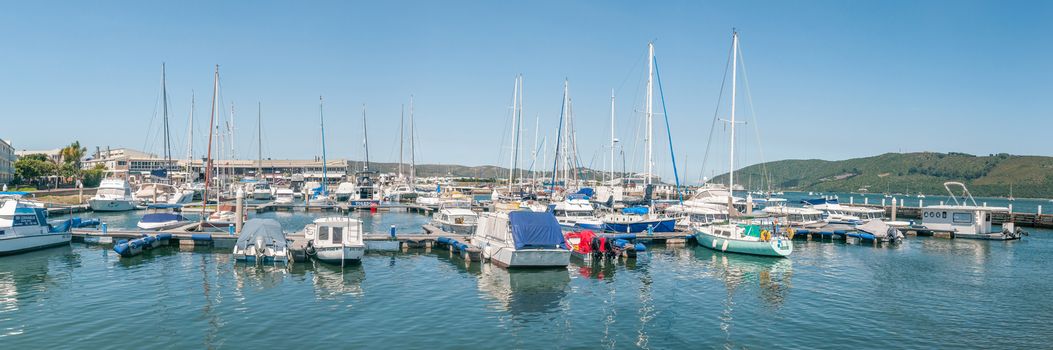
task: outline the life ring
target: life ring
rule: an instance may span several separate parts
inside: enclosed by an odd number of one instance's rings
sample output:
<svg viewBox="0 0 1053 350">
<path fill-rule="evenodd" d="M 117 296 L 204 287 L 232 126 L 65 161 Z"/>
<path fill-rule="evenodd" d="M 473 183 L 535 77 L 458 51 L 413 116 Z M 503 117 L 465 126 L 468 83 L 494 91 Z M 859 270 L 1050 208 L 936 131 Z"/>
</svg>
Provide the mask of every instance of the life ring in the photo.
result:
<svg viewBox="0 0 1053 350">
<path fill-rule="evenodd" d="M 796 230 L 792 228 L 788 228 L 787 231 L 789 238 L 792 239 L 794 238 L 796 231 Z"/>
<path fill-rule="evenodd" d="M 761 239 L 764 241 L 769 241 L 771 237 L 771 235 L 769 231 L 767 230 L 762 230 L 761 233 Z"/>
</svg>

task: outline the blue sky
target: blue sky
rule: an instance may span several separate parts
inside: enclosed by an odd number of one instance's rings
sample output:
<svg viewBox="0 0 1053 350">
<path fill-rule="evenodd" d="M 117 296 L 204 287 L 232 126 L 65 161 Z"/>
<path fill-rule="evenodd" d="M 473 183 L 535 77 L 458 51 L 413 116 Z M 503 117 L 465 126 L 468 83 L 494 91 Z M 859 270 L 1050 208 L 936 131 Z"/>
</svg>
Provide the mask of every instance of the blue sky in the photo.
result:
<svg viewBox="0 0 1053 350">
<path fill-rule="evenodd" d="M 524 146 L 533 146 L 534 116 L 540 116 L 541 134 L 554 139 L 564 78 L 569 79 L 582 163 L 604 167 L 611 88 L 617 96 L 617 127 L 630 168 L 642 168 L 641 130 L 646 43 L 654 40 L 678 159 L 691 180 L 700 174 L 715 109 L 728 101 L 717 101 L 733 28 L 740 30 L 753 113 L 741 88 L 739 117 L 751 120 L 743 129 L 738 164 L 793 158 L 840 159 L 900 151 L 945 151 L 1050 155 L 1047 133 L 1053 125 L 1053 6 L 1050 2 L 946 1 L 760 1 L 720 2 L 555 1 L 521 2 L 444 1 L 326 2 L 152 2 L 130 1 L 74 2 L 5 2 L 0 9 L 0 138 L 12 140 L 17 149 L 49 149 L 77 139 L 89 147 L 130 147 L 160 153 L 158 107 L 160 64 L 166 61 L 174 154 L 184 157 L 191 90 L 197 93 L 195 153 L 203 151 L 214 64 L 220 64 L 223 109 L 236 105 L 236 148 L 239 158 L 255 157 L 256 102 L 263 103 L 264 158 L 308 158 L 318 155 L 318 95 L 325 95 L 329 157 L 362 159 L 361 109 L 367 104 L 372 159 L 382 161 L 396 160 L 399 108 L 415 95 L 420 163 L 508 164 L 508 124 L 514 75 L 524 73 Z M 726 168 L 726 138 L 722 124 L 715 134 L 706 176 Z M 665 135 L 656 134 L 656 163 L 663 176 L 671 176 Z M 655 130 L 665 132 L 660 119 Z"/>
</svg>

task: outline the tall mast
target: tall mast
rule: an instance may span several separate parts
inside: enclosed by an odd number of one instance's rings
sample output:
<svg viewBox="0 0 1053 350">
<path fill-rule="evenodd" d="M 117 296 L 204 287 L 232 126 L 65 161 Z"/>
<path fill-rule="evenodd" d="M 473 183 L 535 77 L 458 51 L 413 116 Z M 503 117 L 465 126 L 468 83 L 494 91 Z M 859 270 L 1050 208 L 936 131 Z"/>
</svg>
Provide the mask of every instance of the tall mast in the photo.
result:
<svg viewBox="0 0 1053 350">
<path fill-rule="evenodd" d="M 323 170 L 322 189 L 322 193 L 323 197 L 327 196 L 327 164 L 325 146 L 324 114 L 323 113 L 323 99 L 321 95 L 319 98 L 319 110 L 321 131 L 322 151 L 322 166 Z"/>
<path fill-rule="evenodd" d="M 365 161 L 364 170 L 367 171 L 369 170 L 369 158 L 368 137 L 368 133 L 366 123 L 366 106 L 367 105 L 363 104 L 362 114 L 363 128 L 364 138 L 363 139 L 365 151 Z"/>
<path fill-rule="evenodd" d="M 611 113 L 610 120 L 611 130 L 610 147 L 610 179 L 613 183 L 614 177 L 615 145 L 615 100 L 614 89 L 612 89 L 611 100 Z"/>
<path fill-rule="evenodd" d="M 210 117 L 209 139 L 205 163 L 205 185 L 202 200 L 202 210 L 201 221 L 204 222 L 207 205 L 208 195 L 213 163 L 212 165 L 211 152 L 216 110 L 216 101 L 218 93 L 218 63 L 215 67 L 214 80 L 214 92 L 212 98 Z"/>
<path fill-rule="evenodd" d="M 734 168 L 735 128 L 736 121 L 735 114 L 736 94 L 737 84 L 736 86 L 737 70 L 738 40 L 737 32 L 733 32 L 732 84 L 731 104 L 730 129 L 729 174 L 729 186 L 728 211 L 733 212 L 732 202 L 734 187 Z"/>
<path fill-rule="evenodd" d="M 258 148 L 257 174 L 257 176 L 261 179 L 263 178 L 262 169 L 262 135 L 261 102 L 258 102 Z"/>
<path fill-rule="evenodd" d="M 190 175 L 192 167 L 193 159 L 193 123 L 194 119 L 195 99 L 195 95 L 192 89 L 192 94 L 191 107 L 189 115 L 188 127 L 187 148 L 187 165 L 186 169 L 187 177 L 187 182 L 190 182 Z"/>
<path fill-rule="evenodd" d="M 646 114 L 646 139 L 647 157 L 646 176 L 645 185 L 651 185 L 652 179 L 653 155 L 653 108 L 652 104 L 653 96 L 654 52 L 653 42 L 648 42 L 648 74 L 646 86 L 645 112 Z"/>
<path fill-rule="evenodd" d="M 564 130 L 563 135 L 559 135 L 562 139 L 562 143 L 560 151 L 563 165 L 562 174 L 562 179 L 564 182 L 564 187 L 569 186 L 569 157 L 568 152 L 569 148 L 567 144 L 569 141 L 569 128 L 570 124 L 569 119 L 569 81 L 565 79 L 563 109 L 564 107 L 564 116 L 563 120 L 564 124 Z"/>
<path fill-rule="evenodd" d="M 403 138 L 404 134 L 405 105 L 403 103 L 401 110 L 400 120 L 399 153 L 399 157 L 398 172 L 400 180 L 403 176 L 403 148 L 404 142 Z"/>
<path fill-rule="evenodd" d="M 513 93 L 512 120 L 512 130 L 513 134 L 512 141 L 512 149 L 510 153 L 510 162 L 508 180 L 508 193 L 511 195 L 513 188 L 514 173 L 517 161 L 517 150 L 519 133 L 517 119 L 518 104 L 520 80 L 520 76 L 517 75 L 515 79 Z"/>
<path fill-rule="evenodd" d="M 518 112 L 516 128 L 517 128 L 516 137 L 516 167 L 519 168 L 519 181 L 522 181 L 523 177 L 523 168 L 518 166 L 519 154 L 521 150 L 521 143 L 522 145 L 521 136 L 522 121 L 523 117 L 522 115 L 523 105 L 523 75 L 519 73 L 519 84 L 518 108 Z"/>
<path fill-rule="evenodd" d="M 410 146 L 411 154 L 410 181 L 410 186 L 415 186 L 415 135 L 414 112 L 414 107 L 413 100 L 415 96 L 411 95 L 410 100 L 410 134 L 411 148 Z"/>
<path fill-rule="evenodd" d="M 530 169 L 530 174 L 532 177 L 532 188 L 536 183 L 537 175 L 535 170 L 535 166 L 537 162 L 538 145 L 539 131 L 539 114 L 536 115 L 535 131 L 535 135 L 534 142 L 532 150 L 532 161 Z"/>
<path fill-rule="evenodd" d="M 169 133 L 168 106 L 166 86 L 166 80 L 165 63 L 162 63 L 162 77 L 163 121 L 165 149 L 164 152 L 165 162 L 164 169 L 167 171 L 171 161 L 171 147 Z"/>
</svg>

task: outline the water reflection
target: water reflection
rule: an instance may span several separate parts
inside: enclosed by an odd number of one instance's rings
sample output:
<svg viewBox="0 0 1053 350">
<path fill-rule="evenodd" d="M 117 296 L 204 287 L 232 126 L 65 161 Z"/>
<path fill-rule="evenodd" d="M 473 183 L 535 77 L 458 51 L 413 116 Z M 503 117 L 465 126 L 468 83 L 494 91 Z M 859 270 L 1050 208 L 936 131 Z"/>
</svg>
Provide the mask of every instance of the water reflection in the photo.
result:
<svg viewBox="0 0 1053 350">
<path fill-rule="evenodd" d="M 506 311 L 514 315 L 551 312 L 559 308 L 560 303 L 566 296 L 570 279 L 570 275 L 567 269 L 532 269 L 510 270 L 497 267 L 491 264 L 477 264 L 481 266 L 478 282 L 478 289 L 497 302 L 493 306 L 501 311 Z"/>
<path fill-rule="evenodd" d="M 696 257 L 706 263 L 709 268 L 707 274 L 721 281 L 724 285 L 726 293 L 724 299 L 721 303 L 722 309 L 719 319 L 721 332 L 725 335 L 728 347 L 733 346 L 731 333 L 734 323 L 734 313 L 737 303 L 735 299 L 737 292 L 740 288 L 748 290 L 755 286 L 762 304 L 776 310 L 782 307 L 792 286 L 792 260 L 715 252 L 702 247 L 695 247 L 694 252 Z"/>
<path fill-rule="evenodd" d="M 288 267 L 284 264 L 256 264 L 234 261 L 233 273 L 235 278 L 235 286 L 240 292 L 246 288 L 267 289 L 272 288 L 279 285 L 288 273 Z"/>
<path fill-rule="evenodd" d="M 51 289 L 57 290 L 63 288 L 62 282 L 68 282 L 69 273 L 75 266 L 79 265 L 79 257 L 73 253 L 71 246 L 66 245 L 7 257 L 0 257 L 0 326 L 0 338 L 25 333 L 24 322 L 20 322 L 14 316 L 23 306 L 47 297 L 46 293 Z M 56 273 L 50 272 L 53 261 L 66 266 Z"/>
<path fill-rule="evenodd" d="M 313 270 L 312 281 L 315 288 L 316 296 L 320 299 L 336 299 L 340 297 L 348 295 L 355 296 L 363 296 L 362 284 L 366 277 L 364 268 L 359 264 L 347 265 L 343 267 L 336 265 L 325 264 L 312 260 L 308 262 L 299 265 L 307 265 Z"/>
</svg>

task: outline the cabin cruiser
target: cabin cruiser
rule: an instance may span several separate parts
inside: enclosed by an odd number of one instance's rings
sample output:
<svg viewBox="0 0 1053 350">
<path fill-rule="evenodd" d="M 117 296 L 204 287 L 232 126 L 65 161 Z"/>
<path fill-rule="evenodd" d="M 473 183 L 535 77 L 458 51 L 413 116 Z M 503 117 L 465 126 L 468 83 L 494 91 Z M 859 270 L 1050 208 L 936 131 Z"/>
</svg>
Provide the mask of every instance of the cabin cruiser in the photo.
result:
<svg viewBox="0 0 1053 350">
<path fill-rule="evenodd" d="M 274 195 L 273 190 L 267 181 L 261 181 L 256 183 L 252 186 L 251 193 L 252 198 L 256 200 L 268 200 L 272 199 Z"/>
<path fill-rule="evenodd" d="M 132 196 L 136 199 L 147 204 L 154 203 L 185 204 L 193 202 L 194 192 L 188 189 L 181 189 L 169 184 L 159 183 L 147 183 L 138 185 L 136 190 Z"/>
<path fill-rule="evenodd" d="M 666 208 L 664 212 L 677 220 L 675 225 L 678 229 L 682 229 L 686 230 L 696 226 L 702 226 L 725 222 L 728 220 L 727 208 L 714 205 L 712 206 L 689 206 L 691 207 L 673 205 Z"/>
<path fill-rule="evenodd" d="M 410 200 L 416 199 L 418 195 L 415 189 L 411 186 L 405 183 L 398 182 L 385 189 L 384 194 L 385 199 L 393 201 Z"/>
<path fill-rule="evenodd" d="M 1009 208 L 1003 207 L 990 207 L 978 205 L 964 184 L 959 182 L 945 182 L 944 186 L 950 194 L 951 199 L 955 204 L 925 206 L 922 210 L 922 223 L 927 230 L 953 232 L 954 238 L 961 238 L 991 240 L 1012 240 L 1019 239 L 1028 234 L 1011 222 L 1003 223 L 1000 230 L 992 228 L 992 214 L 999 213 L 1010 214 Z M 951 187 L 960 188 L 960 193 L 955 193 Z"/>
<path fill-rule="evenodd" d="M 527 211 L 514 211 L 506 213 L 497 212 L 483 213 L 479 218 L 478 225 L 470 241 L 473 246 L 481 250 L 482 257 L 489 260 L 496 265 L 508 268 L 525 267 L 564 267 L 569 264 L 571 251 L 567 247 L 558 222 L 553 214 L 546 212 L 542 213 Z"/>
<path fill-rule="evenodd" d="M 375 177 L 378 175 L 375 171 L 362 171 L 357 173 L 356 174 L 356 181 L 354 185 L 354 191 L 348 200 L 352 206 L 367 206 L 379 204 L 381 196 L 379 189 L 376 185 Z"/>
<path fill-rule="evenodd" d="M 306 250 L 307 254 L 322 262 L 342 265 L 347 262 L 360 262 L 365 251 L 363 223 L 359 220 L 345 217 L 327 217 L 318 219 L 304 228 L 303 233 L 307 241 Z"/>
<path fill-rule="evenodd" d="M 215 227 L 225 227 L 235 223 L 237 217 L 235 205 L 227 204 L 219 204 L 216 211 L 210 214 L 206 220 L 207 223 Z M 243 220 L 247 218 L 247 214 L 243 214 Z"/>
<path fill-rule="evenodd" d="M 853 226 L 865 223 L 874 219 L 883 219 L 885 212 L 883 209 L 855 206 L 844 206 L 839 204 L 837 198 L 820 198 L 816 199 L 806 199 L 801 202 L 805 207 L 821 211 L 827 223 L 831 225 L 846 225 Z"/>
<path fill-rule="evenodd" d="M 349 182 L 345 181 L 340 183 L 334 193 L 335 200 L 343 202 L 343 201 L 347 201 L 352 198 L 355 193 L 355 185 L 353 182 Z"/>
<path fill-rule="evenodd" d="M 565 228 L 579 228 L 595 230 L 603 230 L 603 222 L 595 217 L 595 209 L 586 194 L 575 193 L 567 196 L 563 201 L 550 205 L 552 211 L 560 225 Z"/>
<path fill-rule="evenodd" d="M 9 255 L 56 246 L 69 245 L 71 238 L 70 228 L 72 219 L 58 227 L 54 227 L 47 222 L 47 211 L 43 204 L 24 200 L 21 193 L 14 194 L 6 193 L 0 195 L 0 255 Z"/>
<path fill-rule="evenodd" d="M 289 263 L 289 253 L 288 242 L 280 224 L 275 219 L 253 219 L 245 222 L 241 232 L 233 250 L 233 254 L 237 261 Z"/>
<path fill-rule="evenodd" d="M 144 230 L 164 230 L 173 229 L 190 223 L 189 219 L 175 212 L 183 206 L 176 204 L 151 204 L 146 208 L 151 211 L 144 215 L 137 224 L 137 227 Z"/>
<path fill-rule="evenodd" d="M 818 210 L 809 208 L 782 206 L 767 206 L 762 211 L 770 216 L 782 218 L 782 224 L 797 228 L 802 228 L 815 229 L 826 225 L 822 212 Z"/>
<path fill-rule="evenodd" d="M 673 214 L 682 213 L 689 213 L 695 208 L 718 208 L 726 211 L 729 201 L 738 212 L 749 215 L 750 208 L 750 204 L 753 203 L 752 198 L 735 197 L 724 185 L 716 184 L 708 184 L 698 189 L 690 198 L 685 200 L 680 204 L 672 205 L 664 210 L 665 212 Z M 759 209 L 761 206 L 754 203 L 753 208 Z"/>
<path fill-rule="evenodd" d="M 93 211 L 127 211 L 137 209 L 137 202 L 127 181 L 116 178 L 108 178 L 101 181 L 95 196 L 89 199 L 89 205 Z"/>
<path fill-rule="evenodd" d="M 461 234 L 472 234 L 477 226 L 478 214 L 471 210 L 470 203 L 462 202 L 449 202 L 441 205 L 439 210 L 433 216 L 433 223 L 445 232 L 451 232 Z"/>
<path fill-rule="evenodd" d="M 289 188 L 281 187 L 275 189 L 274 204 L 292 204 L 295 200 L 295 195 L 294 191 Z"/>
</svg>

